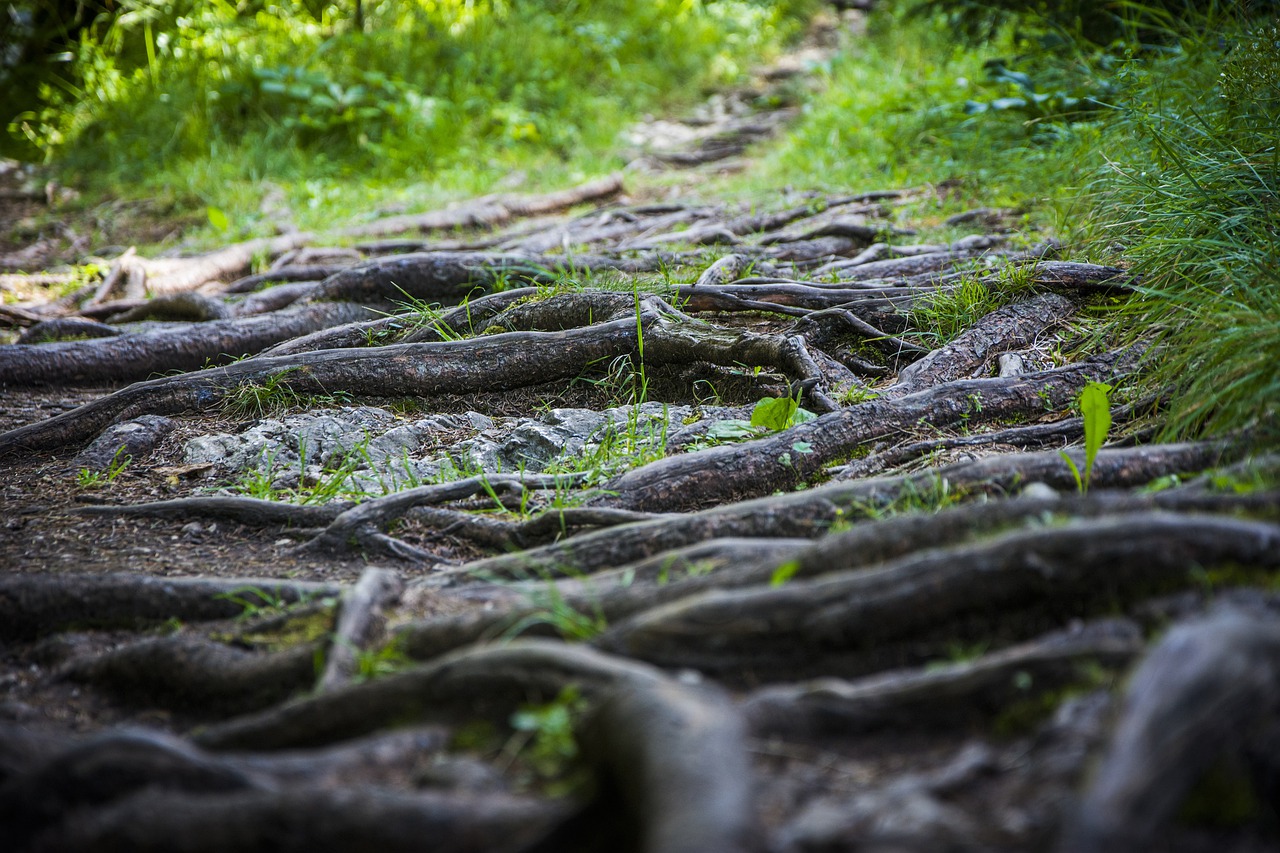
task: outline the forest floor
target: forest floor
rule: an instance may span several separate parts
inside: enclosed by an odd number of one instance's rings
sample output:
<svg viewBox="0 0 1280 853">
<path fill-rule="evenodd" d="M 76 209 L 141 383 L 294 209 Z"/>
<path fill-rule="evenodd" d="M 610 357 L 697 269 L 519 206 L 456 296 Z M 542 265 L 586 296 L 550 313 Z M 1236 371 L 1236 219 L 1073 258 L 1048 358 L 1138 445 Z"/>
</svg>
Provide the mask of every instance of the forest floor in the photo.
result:
<svg viewBox="0 0 1280 853">
<path fill-rule="evenodd" d="M 721 99 L 684 127 L 636 130 L 648 149 L 635 169 L 692 168 L 690 182 L 634 192 L 634 172 L 543 195 L 507 194 L 312 235 L 294 231 L 192 257 L 148 257 L 120 249 L 99 274 L 44 267 L 88 251 L 85 222 L 11 249 L 2 320 L 14 341 L 0 346 L 0 685 L 0 825 L 17 850 L 418 850 L 576 850 L 1274 850 L 1280 638 L 1273 587 L 1280 549 L 1274 458 L 1249 458 L 1241 440 L 1159 444 L 1162 393 L 1143 377 L 1149 351 L 1110 340 L 1091 309 L 1125 297 L 1133 281 L 1124 269 L 1069 262 L 1052 235 L 1021 232 L 1011 211 L 971 210 L 938 227 L 907 214 L 942 187 L 904 188 L 854 196 L 783 191 L 754 206 L 697 196 L 697 170 L 750 169 L 742 151 L 786 117 L 742 107 L 779 102 L 760 91 Z M 4 203 L 23 218 L 44 202 L 14 191 Z"/>
</svg>

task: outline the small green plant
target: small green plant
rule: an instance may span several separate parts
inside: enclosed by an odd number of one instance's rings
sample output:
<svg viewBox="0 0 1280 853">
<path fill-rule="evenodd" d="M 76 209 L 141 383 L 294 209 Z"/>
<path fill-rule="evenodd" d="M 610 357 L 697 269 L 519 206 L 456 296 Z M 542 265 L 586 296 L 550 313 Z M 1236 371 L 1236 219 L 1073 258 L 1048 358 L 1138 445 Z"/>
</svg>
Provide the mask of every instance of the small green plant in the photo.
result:
<svg viewBox="0 0 1280 853">
<path fill-rule="evenodd" d="M 285 609 L 287 604 L 282 595 L 271 593 L 259 587 L 253 586 L 245 586 L 214 596 L 215 599 L 229 601 L 240 606 L 242 611 L 237 618 L 241 620 L 245 620 L 269 613 L 277 612 Z M 306 603 L 300 600 L 299 604 Z"/>
<path fill-rule="evenodd" d="M 548 703 L 525 705 L 511 716 L 510 723 L 515 732 L 503 751 L 512 759 L 520 756 L 542 780 L 554 779 L 564 775 L 568 767 L 580 754 L 574 731 L 575 726 L 587 709 L 587 703 L 576 685 L 570 684 L 563 688 L 554 700 Z"/>
<path fill-rule="evenodd" d="M 728 419 L 716 421 L 709 425 L 705 435 L 705 441 L 693 444 L 690 449 L 737 442 L 756 438 L 770 432 L 782 431 L 796 425 L 817 419 L 817 415 L 800 407 L 798 399 L 790 397 L 762 398 L 754 406 L 750 420 Z M 812 452 L 808 442 L 797 442 L 793 449 L 801 453 Z"/>
<path fill-rule="evenodd" d="M 415 663 L 397 643 L 393 642 L 375 649 L 358 650 L 356 656 L 357 670 L 353 679 L 358 682 L 370 680 L 391 674 Z"/>
<path fill-rule="evenodd" d="M 1079 403 L 1084 423 L 1086 461 L 1083 476 L 1076 464 L 1064 450 L 1059 453 L 1072 472 L 1078 491 L 1082 494 L 1086 493 L 1090 483 L 1093 464 L 1099 450 L 1106 439 L 1111 425 L 1109 394 L 1111 386 L 1105 383 L 1089 382 L 1080 394 Z"/>
<path fill-rule="evenodd" d="M 816 419 L 817 415 L 800 407 L 798 398 L 787 397 L 767 398 L 758 401 L 753 409 L 750 422 L 751 426 L 769 431 L 781 431 L 797 424 L 808 422 Z"/>
<path fill-rule="evenodd" d="M 87 468 L 81 468 L 76 475 L 76 485 L 82 489 L 92 489 L 113 482 L 125 469 L 132 461 L 131 455 L 125 454 L 125 447 L 123 444 L 116 452 L 106 469 L 99 471 L 94 471 Z"/>
<path fill-rule="evenodd" d="M 782 563 L 776 567 L 771 575 L 770 582 L 770 587 L 779 587 L 791 581 L 801 568 L 801 563 L 797 560 L 793 560 Z"/>
</svg>

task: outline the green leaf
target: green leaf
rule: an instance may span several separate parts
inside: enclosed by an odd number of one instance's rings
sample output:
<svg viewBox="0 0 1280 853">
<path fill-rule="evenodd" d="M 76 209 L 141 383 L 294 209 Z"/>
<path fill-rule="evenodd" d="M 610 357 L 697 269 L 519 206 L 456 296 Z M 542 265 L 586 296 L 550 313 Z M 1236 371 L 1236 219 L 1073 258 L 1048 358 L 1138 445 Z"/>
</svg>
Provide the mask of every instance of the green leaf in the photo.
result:
<svg viewBox="0 0 1280 853">
<path fill-rule="evenodd" d="M 792 560 L 781 564 L 773 571 L 770 581 L 770 586 L 775 587 L 782 586 L 794 577 L 801 567 L 799 561 Z"/>
<path fill-rule="evenodd" d="M 230 223 L 228 217 L 221 209 L 211 206 L 207 207 L 207 216 L 210 223 L 214 228 L 220 231 L 226 231 L 229 227 Z"/>
<path fill-rule="evenodd" d="M 1086 458 L 1085 472 L 1083 477 L 1086 489 L 1090 480 L 1092 467 L 1097 453 L 1107 437 L 1111 424 L 1109 393 L 1112 386 L 1105 383 L 1089 382 L 1080 394 L 1080 405 L 1084 423 Z"/>
<path fill-rule="evenodd" d="M 791 419 L 791 425 L 796 425 L 816 420 L 819 416 L 812 412 L 803 408 L 797 408 Z"/>
<path fill-rule="evenodd" d="M 1082 479 L 1078 468 L 1076 464 L 1064 450 L 1059 452 L 1060 456 L 1068 466 L 1074 478 L 1078 492 L 1084 493 L 1085 488 L 1084 483 Z"/>
<path fill-rule="evenodd" d="M 752 426 L 765 428 L 771 431 L 779 431 L 785 429 L 790 425 L 798 407 L 797 401 L 789 397 L 765 398 L 759 401 L 754 407 L 750 422 Z"/>
<path fill-rule="evenodd" d="M 727 419 L 714 422 L 708 427 L 707 434 L 708 438 L 723 441 L 737 441 L 753 437 L 757 434 L 751 423 L 738 419 Z"/>
</svg>

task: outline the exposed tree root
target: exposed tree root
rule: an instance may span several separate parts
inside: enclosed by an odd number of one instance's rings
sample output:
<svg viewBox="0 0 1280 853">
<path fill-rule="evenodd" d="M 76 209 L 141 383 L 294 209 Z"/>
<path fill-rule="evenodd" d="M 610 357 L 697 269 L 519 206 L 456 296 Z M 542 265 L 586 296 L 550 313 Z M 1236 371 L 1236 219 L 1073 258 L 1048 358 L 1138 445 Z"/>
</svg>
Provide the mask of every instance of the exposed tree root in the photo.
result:
<svg viewBox="0 0 1280 853">
<path fill-rule="evenodd" d="M 37 853 L 60 851 L 178 851 L 198 853 L 234 850 L 259 853 L 363 850 L 402 853 L 422 850 L 426 838 L 431 849 L 449 853 L 484 853 L 525 850 L 572 812 L 572 805 L 500 795 L 392 792 L 373 789 L 314 789 L 300 787 L 276 791 L 241 791 L 201 795 L 147 791 L 76 819 L 37 838 L 27 850 Z"/>
<path fill-rule="evenodd" d="M 1201 611 L 1222 586 L 1271 585 L 1280 566 L 1280 501 L 1267 463 L 1227 469 L 1251 440 L 1146 445 L 1132 428 L 1085 464 L 1085 450 L 998 453 L 1099 437 L 1070 411 L 1087 381 L 1107 380 L 1125 400 L 1145 393 L 1138 347 L 1028 374 L 1018 354 L 1067 351 L 1068 318 L 1093 295 L 1124 296 L 1136 281 L 1118 268 L 1052 261 L 1054 240 L 1022 250 L 1000 233 L 909 244 L 883 194 L 832 199 L 792 194 L 782 210 L 662 202 L 560 214 L 564 208 L 619 192 L 615 177 L 540 197 L 491 196 L 454 209 L 374 221 L 346 234 L 490 227 L 532 216 L 517 228 L 368 242 L 355 249 L 323 249 L 305 234 L 237 245 L 199 259 L 148 260 L 126 251 L 104 281 L 43 305 L 0 306 L 0 323 L 33 326 L 18 345 L 0 347 L 0 384 L 19 388 L 0 446 L 19 492 L 133 462 L 100 507 L 54 492 L 0 522 L 0 546 L 22 569 L 99 547 L 130 570 L 203 571 L 210 558 L 271 560 L 273 572 L 364 573 L 354 585 L 159 579 L 141 575 L 12 574 L 0 580 L 0 718 L 53 724 L 0 725 L 0 837 L 18 850 L 311 850 L 740 851 L 1049 849 L 1064 824 L 1067 851 L 1157 848 L 1179 804 L 1215 759 L 1250 770 L 1258 798 L 1274 797 L 1277 633 L 1266 594 L 1217 596 L 1259 605 L 1175 628 L 1141 667 L 1106 751 L 1110 690 L 1152 630 Z M 314 506 L 197 494 L 191 465 L 144 470 L 148 453 L 171 465 L 204 416 L 271 461 L 276 423 L 226 425 L 287 408 L 325 408 L 324 414 L 286 419 L 282 448 L 324 430 L 301 469 L 348 477 L 351 499 Z M 439 408 L 385 441 L 407 441 L 405 464 L 431 482 L 445 452 L 457 470 L 495 457 L 520 467 L 371 497 L 347 435 Z M 589 430 L 628 402 L 639 416 L 664 403 L 665 457 L 646 464 L 659 436 L 622 452 Z M 117 522 L 116 517 L 228 519 L 251 529 L 230 545 L 165 523 Z M 73 409 L 43 388 L 134 379 L 176 369 L 190 372 L 138 382 Z M 993 456 L 912 473 L 858 480 L 931 452 L 983 447 Z M 1010 303 L 971 323 L 951 298 L 974 286 Z M 119 718 L 156 720 L 180 733 L 92 729 Z M 1104 760 L 1076 810 L 1064 810 L 1094 754 Z M 952 322 L 968 326 L 931 352 L 918 344 Z M 277 258 L 272 269 L 249 276 L 247 251 Z M 511 417 L 536 405 L 562 409 L 534 424 Z M 402 560 L 413 581 L 358 560 Z M 1110 408 L 1120 425 L 1147 402 Z M 94 632 L 156 629 L 148 638 Z M 68 454 L 43 468 L 32 455 Z"/>
<path fill-rule="evenodd" d="M 736 709 L 724 698 L 704 689 L 697 691 L 668 680 L 649 683 L 621 685 L 603 700 L 583 732 L 584 751 L 619 791 L 639 835 L 638 849 L 650 853 L 740 853 L 754 848 L 750 777 L 744 741 L 744 727 Z"/>
<path fill-rule="evenodd" d="M 139 575 L 84 575 L 57 573 L 0 576 L 0 639 L 21 640 L 74 628 L 144 627 L 175 619 L 186 621 L 210 621 L 237 616 L 245 610 L 242 602 L 265 607 L 275 602 L 292 603 L 307 599 L 339 594 L 337 585 L 269 579 L 161 578 Z"/>
<path fill-rule="evenodd" d="M 196 371 L 207 364 L 223 362 L 309 332 L 372 317 L 374 313 L 368 308 L 352 303 L 320 303 L 282 313 L 239 320 L 221 320 L 175 330 L 30 346 L 0 345 L 0 384 L 57 386 L 81 383 L 132 381 L 172 370 Z"/>
<path fill-rule="evenodd" d="M 70 660 L 61 672 L 65 678 L 97 687 L 128 702 L 177 709 L 205 715 L 223 716 L 269 707 L 314 684 L 316 649 L 304 644 L 271 655 L 241 651 L 219 643 L 180 637 L 164 637 L 141 641 L 91 658 Z"/>
<path fill-rule="evenodd" d="M 1280 502 L 1275 494 L 1200 496 L 1167 492 L 1145 498 L 1112 493 L 1075 499 L 1024 499 L 969 505 L 933 515 L 909 515 L 855 528 L 814 541 L 802 539 L 716 539 L 659 553 L 644 560 L 579 579 L 532 580 L 504 586 L 485 610 L 409 623 L 395 630 L 395 646 L 410 656 L 425 660 L 472 643 L 497 639 L 514 630 L 548 636 L 563 634 L 570 614 L 579 614 L 582 621 L 611 624 L 662 605 L 709 591 L 768 585 L 783 565 L 791 581 L 868 567 L 926 549 L 947 547 L 1022 524 L 1038 523 L 1047 518 L 1094 518 L 1105 514 L 1119 517 L 1158 508 L 1205 512 L 1252 511 L 1276 520 Z"/>
<path fill-rule="evenodd" d="M 1227 758 L 1243 774 L 1242 750 L 1273 724 L 1280 704 L 1280 625 L 1273 613 L 1258 614 L 1225 609 L 1203 620 L 1173 628 L 1134 673 L 1111 743 L 1073 819 L 1066 822 L 1067 833 L 1061 850 L 1075 853 L 1151 849 L 1191 789 L 1219 759 Z M 1274 768 L 1275 755 L 1266 756 Z"/>
<path fill-rule="evenodd" d="M 952 341 L 899 370 L 896 383 L 884 392 L 889 397 L 903 396 L 954 380 L 972 377 L 997 353 L 1029 345 L 1049 328 L 1062 322 L 1074 313 L 1075 305 L 1065 297 L 1052 292 L 1001 308 L 982 318 Z"/>
<path fill-rule="evenodd" d="M 241 385 L 285 382 L 298 395 L 337 393 L 416 396 L 518 388 L 582 374 L 595 364 L 625 356 L 639 361 L 642 345 L 646 364 L 683 364 L 694 359 L 729 365 L 742 363 L 774 366 L 801 379 L 815 378 L 816 369 L 801 339 L 728 332 L 709 326 L 682 324 L 668 319 L 650 304 L 635 317 L 559 332 L 514 332 L 458 341 L 394 345 L 368 350 L 334 350 L 246 360 L 220 368 L 138 383 L 63 415 L 0 435 L 0 458 L 18 453 L 46 451 L 84 442 L 110 423 L 142 414 L 173 414 L 212 408 Z M 815 390 L 819 403 L 825 397 Z"/>
<path fill-rule="evenodd" d="M 616 174 L 564 190 L 538 195 L 503 195 L 487 197 L 453 208 L 426 213 L 382 218 L 363 225 L 352 226 L 341 232 L 348 236 L 374 236 L 395 234 L 408 231 L 419 231 L 423 232 L 502 225 L 515 218 L 551 213 L 587 202 L 607 199 L 620 193 L 623 188 L 622 175 Z"/>
<path fill-rule="evenodd" d="M 310 505 L 298 505 L 241 496 L 194 496 L 150 503 L 119 505 L 91 505 L 77 508 L 78 512 L 86 514 L 163 518 L 201 518 L 222 519 L 255 526 L 291 526 L 305 528 L 323 527 L 331 523 L 346 509 L 342 504 Z"/>
<path fill-rule="evenodd" d="M 1144 649 L 1141 634 L 1136 625 L 1124 622 L 1090 623 L 1077 631 L 1059 632 L 965 662 L 880 674 L 851 682 L 832 678 L 761 688 L 748 695 L 743 708 L 752 731 L 758 735 L 789 734 L 811 737 L 824 734 L 842 735 L 882 730 L 916 730 L 987 723 L 1022 703 L 1080 681 L 1087 666 L 1124 667 Z"/>
<path fill-rule="evenodd" d="M 384 611 L 398 600 L 403 590 L 403 581 L 394 573 L 384 569 L 371 568 L 365 570 L 357 584 L 344 592 L 340 605 L 338 621 L 329 647 L 324 670 L 317 683 L 317 691 L 331 690 L 350 681 L 359 672 L 359 655 L 370 650 L 381 638 L 386 625 Z"/>
<path fill-rule="evenodd" d="M 1265 571 L 1280 565 L 1280 527 L 1269 523 L 1158 513 L 1141 513 L 1120 518 L 1084 521 L 1057 528 L 1015 532 L 988 542 L 915 555 L 892 562 L 873 572 L 843 572 L 772 588 L 704 593 L 643 613 L 610 629 L 598 641 L 603 649 L 665 666 L 690 666 L 722 677 L 775 679 L 810 672 L 859 674 L 887 665 L 915 662 L 943 651 L 935 643 L 986 634 L 982 622 L 998 607 L 1002 634 L 1015 639 L 1047 614 L 1057 618 L 1084 615 L 1115 602 L 1194 582 L 1192 568 L 1233 563 Z"/>
<path fill-rule="evenodd" d="M 533 700 L 551 701 L 568 683 L 576 684 L 586 698 L 597 698 L 622 683 L 654 684 L 664 678 L 658 669 L 584 648 L 549 642 L 529 640 L 496 647 L 470 649 L 375 680 L 309 697 L 247 717 L 210 726 L 194 734 L 195 743 L 216 750 L 240 749 L 271 750 L 325 744 L 366 734 L 413 718 L 426 722 L 452 723 L 483 719 L 504 723 L 510 712 L 523 703 Z"/>
<path fill-rule="evenodd" d="M 926 496 L 939 488 L 1006 494 L 1026 482 L 1045 482 L 1057 488 L 1075 489 L 1074 476 L 1058 452 L 1041 452 L 966 462 L 933 471 L 853 482 L 836 482 L 798 492 L 726 504 L 682 516 L 622 526 L 597 534 L 590 533 L 542 548 L 476 561 L 460 569 L 457 574 L 476 574 L 482 577 L 527 577 L 545 574 L 589 573 L 601 568 L 625 565 L 667 550 L 718 537 L 819 537 L 838 521 L 862 518 L 900 498 Z M 1212 443 L 1100 450 L 1092 472 L 1096 488 L 1119 488 L 1144 484 L 1165 475 L 1211 467 L 1230 455 L 1230 446 Z"/>
</svg>

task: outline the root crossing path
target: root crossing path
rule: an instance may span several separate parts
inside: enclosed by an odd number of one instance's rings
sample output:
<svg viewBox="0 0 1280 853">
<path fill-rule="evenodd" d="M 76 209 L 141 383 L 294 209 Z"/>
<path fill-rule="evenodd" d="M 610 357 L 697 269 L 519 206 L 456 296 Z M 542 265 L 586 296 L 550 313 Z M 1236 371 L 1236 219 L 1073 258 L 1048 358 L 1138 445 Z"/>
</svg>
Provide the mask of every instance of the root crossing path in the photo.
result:
<svg viewBox="0 0 1280 853">
<path fill-rule="evenodd" d="M 762 204 L 636 202 L 613 176 L 545 196 L 511 197 L 365 226 L 353 250 L 305 233 L 233 246 L 200 258 L 151 260 L 129 251 L 79 295 L 7 310 L 8 342 L 0 346 L 0 520 L 0 839 L 12 851 L 792 851 L 1273 850 L 1280 704 L 1280 506 L 1275 459 L 1249 455 L 1247 438 L 1159 444 L 1164 392 L 1145 372 L 1155 352 L 1110 341 L 1094 307 L 1125 299 L 1135 283 L 1125 270 L 1063 260 L 1070 251 L 1044 235 L 924 230 L 902 213 L 917 191 L 781 195 Z"/>
</svg>

